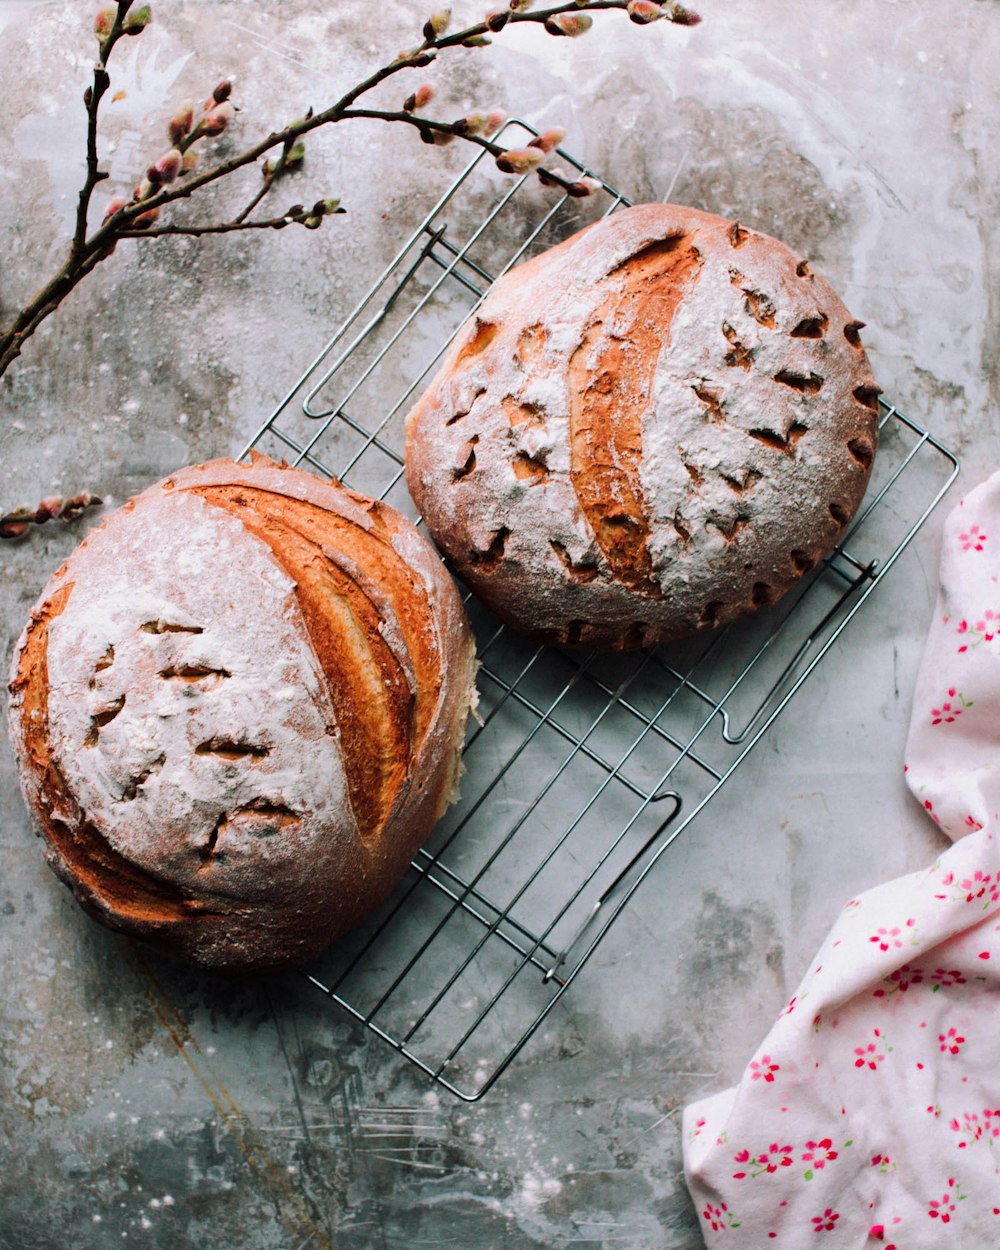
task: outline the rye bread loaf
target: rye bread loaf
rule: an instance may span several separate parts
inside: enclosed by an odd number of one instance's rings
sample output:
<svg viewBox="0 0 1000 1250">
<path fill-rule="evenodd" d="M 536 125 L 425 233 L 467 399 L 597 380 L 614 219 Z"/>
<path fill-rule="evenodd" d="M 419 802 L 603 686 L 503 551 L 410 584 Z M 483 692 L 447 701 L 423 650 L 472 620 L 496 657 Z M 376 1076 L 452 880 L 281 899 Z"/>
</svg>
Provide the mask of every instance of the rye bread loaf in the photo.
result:
<svg viewBox="0 0 1000 1250">
<path fill-rule="evenodd" d="M 407 417 L 407 479 L 411 493 L 452 568 L 500 617 L 521 632 L 545 642 L 617 649 L 650 645 L 724 623 L 776 601 L 837 543 L 864 494 L 877 444 L 878 394 L 855 321 L 827 282 L 777 240 L 695 209 L 653 203 L 617 212 L 503 276 L 449 348 L 439 372 Z"/>
<path fill-rule="evenodd" d="M 203 966 L 250 970 L 306 960 L 364 918 L 389 892 L 455 792 L 466 717 L 474 698 L 474 649 L 461 600 L 437 553 L 394 508 L 258 456 L 251 466 L 220 460 L 185 469 L 127 502 L 86 539 L 48 584 L 15 651 L 9 717 L 25 796 L 45 839 L 48 860 L 91 916 Z"/>
</svg>

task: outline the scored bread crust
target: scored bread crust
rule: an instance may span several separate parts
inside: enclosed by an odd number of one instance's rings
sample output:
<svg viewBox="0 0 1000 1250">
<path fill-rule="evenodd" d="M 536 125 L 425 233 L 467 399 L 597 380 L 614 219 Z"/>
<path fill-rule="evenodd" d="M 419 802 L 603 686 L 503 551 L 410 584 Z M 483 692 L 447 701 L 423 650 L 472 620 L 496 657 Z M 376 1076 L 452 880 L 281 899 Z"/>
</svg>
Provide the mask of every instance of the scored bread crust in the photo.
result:
<svg viewBox="0 0 1000 1250">
<path fill-rule="evenodd" d="M 48 860 L 88 912 L 103 922 L 205 966 L 257 969 L 309 959 L 385 899 L 455 792 L 467 714 L 474 700 L 474 647 L 461 600 L 437 553 L 403 516 L 385 504 L 258 456 L 250 466 L 221 459 L 180 471 L 126 503 L 86 538 L 46 588 L 15 651 L 9 717 L 25 796 L 46 839 Z"/>
<path fill-rule="evenodd" d="M 410 491 L 451 567 L 504 621 L 539 641 L 615 649 L 650 645 L 729 621 L 775 601 L 835 546 L 865 493 L 878 439 L 878 391 L 859 337 L 860 328 L 828 283 L 777 240 L 699 210 L 654 203 L 616 212 L 502 277 L 449 349 L 434 379 L 407 417 L 406 472 Z"/>
</svg>

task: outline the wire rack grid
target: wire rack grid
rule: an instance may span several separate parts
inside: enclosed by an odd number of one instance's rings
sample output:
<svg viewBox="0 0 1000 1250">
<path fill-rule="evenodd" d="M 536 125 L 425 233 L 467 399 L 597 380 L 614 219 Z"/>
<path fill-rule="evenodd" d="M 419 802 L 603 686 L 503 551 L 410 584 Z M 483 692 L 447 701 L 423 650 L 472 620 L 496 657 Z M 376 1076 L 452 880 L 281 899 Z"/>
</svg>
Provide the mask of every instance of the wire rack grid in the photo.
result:
<svg viewBox="0 0 1000 1250">
<path fill-rule="evenodd" d="M 604 655 L 531 645 L 503 628 L 472 596 L 465 599 L 478 641 L 480 713 L 467 738 L 462 796 L 436 828 L 390 902 L 365 926 L 303 972 L 312 985 L 452 1093 L 469 1102 L 482 1097 L 537 1030 L 660 857 L 726 783 L 900 557 L 958 474 L 958 460 L 944 445 L 891 405 L 882 404 L 879 454 L 866 498 L 840 545 L 777 606 L 720 631 L 638 654 Z M 387 500 L 418 521 L 403 478 L 405 414 L 459 326 L 472 314 L 496 275 L 629 201 L 605 182 L 597 195 L 581 201 L 539 186 L 537 179 L 503 179 L 481 152 L 457 178 L 243 451 L 260 450 Z M 536 131 L 517 120 L 503 131 L 507 146 L 522 146 Z M 595 179 L 571 154 L 559 152 L 568 166 Z"/>
</svg>

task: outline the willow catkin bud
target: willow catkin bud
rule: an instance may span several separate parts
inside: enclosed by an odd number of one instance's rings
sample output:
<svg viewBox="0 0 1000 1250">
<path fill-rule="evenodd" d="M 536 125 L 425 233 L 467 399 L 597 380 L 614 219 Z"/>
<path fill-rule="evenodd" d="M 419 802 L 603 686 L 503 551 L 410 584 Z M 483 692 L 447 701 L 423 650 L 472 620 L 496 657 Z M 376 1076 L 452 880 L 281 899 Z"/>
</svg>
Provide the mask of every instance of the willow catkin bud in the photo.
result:
<svg viewBox="0 0 1000 1250">
<path fill-rule="evenodd" d="M 118 11 L 116 5 L 109 5 L 99 10 L 94 19 L 94 32 L 98 39 L 102 41 L 107 38 L 111 31 Z"/>
<path fill-rule="evenodd" d="M 494 10 L 488 13 L 484 20 L 488 29 L 494 32 L 499 32 L 508 22 L 512 11 L 508 8 Z"/>
<path fill-rule="evenodd" d="M 552 127 L 542 132 L 530 141 L 527 146 L 540 149 L 544 153 L 548 153 L 555 149 L 565 139 L 565 130 L 561 127 Z"/>
<path fill-rule="evenodd" d="M 454 123 L 456 129 L 461 123 L 461 130 L 457 132 L 467 135 L 480 135 L 485 132 L 488 122 L 488 118 L 486 114 L 482 113 L 472 113 L 460 119 L 460 123 Z"/>
<path fill-rule="evenodd" d="M 425 108 L 435 96 L 435 90 L 432 84 L 424 83 L 408 96 L 403 105 L 403 111 L 409 113 Z"/>
<path fill-rule="evenodd" d="M 476 48 L 488 46 L 492 43 L 491 39 L 484 35 L 476 35 L 463 41 L 461 46 L 469 48 Z"/>
<path fill-rule="evenodd" d="M 73 520 L 85 509 L 92 506 L 99 506 L 103 503 L 103 499 L 87 491 L 83 491 L 65 501 L 60 514 L 60 518 L 65 521 Z"/>
<path fill-rule="evenodd" d="M 529 148 L 513 149 L 502 152 L 496 159 L 497 166 L 502 172 L 520 174 L 530 172 L 538 168 L 544 158 L 544 154 L 539 148 Z"/>
<path fill-rule="evenodd" d="M 51 496 L 41 500 L 35 512 L 34 519 L 37 523 L 43 523 L 58 516 L 64 507 L 64 499 L 60 496 Z"/>
<path fill-rule="evenodd" d="M 544 24 L 547 31 L 551 34 L 559 36 L 577 37 L 586 33 L 593 26 L 593 19 L 587 14 L 557 14 L 546 19 Z"/>
<path fill-rule="evenodd" d="M 603 185 L 599 180 L 586 176 L 571 184 L 567 189 L 567 193 L 572 197 L 577 198 L 585 198 L 601 190 Z"/>
<path fill-rule="evenodd" d="M 673 4 L 668 14 L 670 21 L 675 24 L 692 27 L 698 24 L 702 21 L 701 16 L 696 12 L 689 10 L 678 4 Z"/>
<path fill-rule="evenodd" d="M 637 24 L 646 24 L 663 18 L 668 15 L 659 3 L 655 3 L 654 0 L 629 0 L 627 7 L 627 13 L 631 21 Z"/>
<path fill-rule="evenodd" d="M 125 35 L 132 36 L 137 36 L 147 27 L 152 19 L 152 13 L 151 6 L 147 4 L 136 9 L 129 11 L 122 28 Z"/>
<path fill-rule="evenodd" d="M 432 42 L 446 32 L 451 20 L 451 8 L 441 8 L 433 12 L 425 23 L 422 32 L 426 41 Z"/>
<path fill-rule="evenodd" d="M 170 183 L 174 181 L 181 170 L 183 163 L 183 154 L 176 148 L 172 148 L 157 159 L 147 172 L 147 176 L 153 183 Z"/>
<path fill-rule="evenodd" d="M 212 94 L 212 98 L 215 103 L 222 103 L 229 99 L 232 89 L 232 83 L 228 80 L 222 80 L 215 88 Z"/>
<path fill-rule="evenodd" d="M 505 123 L 507 119 L 506 113 L 500 110 L 493 110 L 488 114 L 486 124 L 483 132 L 485 136 L 490 136 L 500 129 Z"/>
<path fill-rule="evenodd" d="M 194 122 L 194 106 L 192 101 L 184 101 L 178 108 L 168 124 L 167 133 L 172 145 L 176 146 L 190 133 Z"/>
<path fill-rule="evenodd" d="M 216 105 L 206 114 L 201 123 L 201 127 L 204 134 L 211 136 L 219 135 L 225 131 L 235 114 L 234 106 L 227 101 Z"/>
<path fill-rule="evenodd" d="M 108 204 L 105 211 L 102 224 L 105 223 L 120 210 L 125 207 L 127 202 L 125 198 L 121 196 L 115 196 Z"/>
</svg>

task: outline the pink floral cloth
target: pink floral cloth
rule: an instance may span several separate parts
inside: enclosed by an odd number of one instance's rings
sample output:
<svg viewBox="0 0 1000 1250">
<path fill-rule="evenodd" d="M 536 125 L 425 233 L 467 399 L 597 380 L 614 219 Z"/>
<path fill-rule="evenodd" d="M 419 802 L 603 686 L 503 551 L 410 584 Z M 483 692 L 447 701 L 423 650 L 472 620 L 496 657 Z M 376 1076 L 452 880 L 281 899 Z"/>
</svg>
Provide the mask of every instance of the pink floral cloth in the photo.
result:
<svg viewBox="0 0 1000 1250">
<path fill-rule="evenodd" d="M 739 1086 L 686 1108 L 684 1120 L 685 1171 L 708 1247 L 847 1247 L 994 1250 L 1000 1249 L 1000 472 L 963 499 L 946 521 L 938 603 L 917 682 L 906 754 L 908 784 L 928 815 L 955 843 L 926 870 L 883 884 L 847 902 L 802 983 L 749 1063 Z"/>
</svg>

